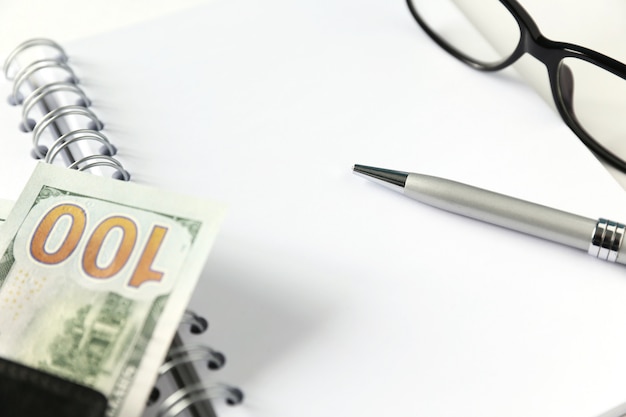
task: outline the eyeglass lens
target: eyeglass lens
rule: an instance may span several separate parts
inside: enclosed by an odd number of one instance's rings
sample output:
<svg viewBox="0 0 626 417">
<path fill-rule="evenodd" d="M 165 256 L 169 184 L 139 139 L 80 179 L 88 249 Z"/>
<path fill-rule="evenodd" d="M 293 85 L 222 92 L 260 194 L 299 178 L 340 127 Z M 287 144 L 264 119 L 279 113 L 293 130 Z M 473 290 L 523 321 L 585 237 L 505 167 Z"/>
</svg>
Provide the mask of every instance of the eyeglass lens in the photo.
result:
<svg viewBox="0 0 626 417">
<path fill-rule="evenodd" d="M 610 152 L 625 159 L 626 121 L 626 80 L 596 65 L 582 59 L 572 57 L 563 59 L 559 65 L 558 82 L 562 101 L 574 118 L 576 123 L 585 130 L 588 135 Z"/>
<path fill-rule="evenodd" d="M 410 0 L 414 9 L 427 27 L 442 41 L 469 60 L 487 67 L 496 65 L 510 57 L 518 45 L 521 37 L 521 30 L 515 18 L 507 8 L 498 0 Z M 573 122 L 598 144 L 621 159 L 626 161 L 626 80 L 595 64 L 580 58 L 566 57 L 559 62 L 556 83 L 560 100 Z"/>
<path fill-rule="evenodd" d="M 521 32 L 516 20 L 506 8 L 497 0 L 484 0 L 479 2 L 475 0 L 411 0 L 412 5 L 425 24 L 443 41 L 463 55 L 472 60 L 487 65 L 495 65 L 509 57 L 514 51 L 520 40 Z"/>
</svg>

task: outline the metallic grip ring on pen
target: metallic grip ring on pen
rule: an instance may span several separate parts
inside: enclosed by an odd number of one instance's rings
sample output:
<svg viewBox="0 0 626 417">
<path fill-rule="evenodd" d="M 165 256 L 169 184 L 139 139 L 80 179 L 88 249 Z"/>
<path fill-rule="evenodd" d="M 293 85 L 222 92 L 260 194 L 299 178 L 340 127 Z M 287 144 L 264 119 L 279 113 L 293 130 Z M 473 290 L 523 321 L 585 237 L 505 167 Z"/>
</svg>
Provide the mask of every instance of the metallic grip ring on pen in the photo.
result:
<svg viewBox="0 0 626 417">
<path fill-rule="evenodd" d="M 594 229 L 588 252 L 591 255 L 597 258 L 613 262 L 617 261 L 618 256 L 626 231 L 626 225 L 601 218 L 598 220 Z"/>
</svg>

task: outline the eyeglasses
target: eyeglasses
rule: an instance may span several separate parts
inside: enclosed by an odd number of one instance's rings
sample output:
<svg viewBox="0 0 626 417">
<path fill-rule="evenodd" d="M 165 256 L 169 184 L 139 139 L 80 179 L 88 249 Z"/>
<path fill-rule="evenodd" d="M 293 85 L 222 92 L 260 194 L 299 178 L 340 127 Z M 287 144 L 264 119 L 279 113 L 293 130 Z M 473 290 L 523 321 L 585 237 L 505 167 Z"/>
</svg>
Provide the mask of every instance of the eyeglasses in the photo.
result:
<svg viewBox="0 0 626 417">
<path fill-rule="evenodd" d="M 546 65 L 553 98 L 560 115 L 568 126 L 593 153 L 621 171 L 626 173 L 626 65 L 595 51 L 572 44 L 552 41 L 544 37 L 526 10 L 516 0 L 407 0 L 410 11 L 418 23 L 433 40 L 456 58 L 478 70 L 491 71 L 499 70 L 512 64 L 527 52 Z"/>
</svg>

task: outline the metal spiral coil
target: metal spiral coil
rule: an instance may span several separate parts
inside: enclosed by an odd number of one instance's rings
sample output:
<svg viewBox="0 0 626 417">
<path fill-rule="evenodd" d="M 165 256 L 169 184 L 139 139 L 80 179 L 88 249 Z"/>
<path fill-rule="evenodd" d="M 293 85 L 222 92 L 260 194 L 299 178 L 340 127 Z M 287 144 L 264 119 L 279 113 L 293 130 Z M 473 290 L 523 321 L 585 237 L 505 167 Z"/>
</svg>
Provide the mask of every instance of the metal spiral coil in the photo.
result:
<svg viewBox="0 0 626 417">
<path fill-rule="evenodd" d="M 107 167 L 114 170 L 114 178 L 129 181 L 130 175 L 123 166 L 114 156 L 118 151 L 103 132 L 104 124 L 90 108 L 92 102 L 78 85 L 78 78 L 68 63 L 68 57 L 63 48 L 52 40 L 41 38 L 24 41 L 8 55 L 3 67 L 5 78 L 13 82 L 9 103 L 23 106 L 20 127 L 22 131 L 32 133 L 32 156 L 51 164 L 56 162 L 59 155 L 65 155 L 64 166 L 82 171 L 97 167 Z M 160 390 L 155 386 L 148 405 L 148 410 L 153 406 L 158 408 L 155 415 L 162 417 L 174 417 L 187 410 L 193 411 L 193 416 L 215 417 L 211 402 L 215 399 L 224 399 L 227 404 L 234 405 L 243 402 L 243 392 L 238 388 L 223 384 L 203 384 L 195 372 L 192 362 L 205 361 L 210 370 L 217 370 L 225 364 L 225 358 L 223 354 L 205 346 L 185 346 L 177 332 L 166 359 L 159 370 L 159 379 L 167 374 L 173 376 L 177 389 L 159 402 Z M 187 326 L 192 334 L 202 334 L 209 326 L 205 319 L 188 310 L 181 321 L 181 325 Z M 99 152 L 76 157 L 73 149 L 78 142 L 88 142 L 99 147 Z M 56 94 L 75 96 L 77 104 L 57 105 L 56 101 L 47 99 Z M 46 79 L 41 86 L 37 84 L 37 74 L 43 70 L 60 72 L 56 79 Z M 47 52 L 45 59 L 38 56 L 26 60 L 26 64 L 16 62 L 34 49 L 39 52 Z M 65 119 L 84 120 L 85 128 L 68 128 Z M 54 139 L 46 145 L 41 142 L 44 132 L 53 133 Z M 42 115 L 37 121 L 30 116 L 34 109 L 39 109 Z"/>
<path fill-rule="evenodd" d="M 23 106 L 20 129 L 26 132 L 32 132 L 32 156 L 52 164 L 60 153 L 65 157 L 65 165 L 72 169 L 84 171 L 97 167 L 107 167 L 114 171 L 113 177 L 127 182 L 130 178 L 130 174 L 114 156 L 117 150 L 102 132 L 104 124 L 90 108 L 91 101 L 79 86 L 79 80 L 74 71 L 68 63 L 68 57 L 63 48 L 52 40 L 40 38 L 23 42 L 8 55 L 3 67 L 4 76 L 13 82 L 9 103 Z M 75 96 L 77 104 L 67 105 L 59 105 L 51 97 L 62 94 L 66 98 Z M 75 148 L 76 142 L 89 141 L 101 145 L 99 149 L 85 148 Z M 84 120 L 84 128 L 70 128 L 67 120 L 74 122 Z M 30 116 L 34 108 L 38 108 L 43 116 L 36 120 Z M 49 144 L 44 144 L 42 137 L 45 132 L 50 133 L 52 138 Z M 45 80 L 40 74 L 47 70 Z"/>
<path fill-rule="evenodd" d="M 189 386 L 182 388 L 164 400 L 160 406 L 156 417 L 175 417 L 192 406 L 199 401 L 208 400 L 212 400 L 217 397 L 225 398 L 226 402 L 231 405 L 239 404 L 243 399 L 243 394 L 236 388 L 221 384 L 216 384 L 215 386 L 209 387 L 202 385 Z"/>
<path fill-rule="evenodd" d="M 26 132 L 34 130 L 35 121 L 28 117 L 31 109 L 39 104 L 41 100 L 50 94 L 62 91 L 69 92 L 76 94 L 80 98 L 82 107 L 89 107 L 91 102 L 81 88 L 75 84 L 65 81 L 67 82 L 59 82 L 49 83 L 37 88 L 23 101 L 22 120 L 21 128 Z"/>
<path fill-rule="evenodd" d="M 208 383 L 200 382 L 192 384 L 186 383 L 180 384 L 173 392 L 161 399 L 161 393 L 158 387 L 154 388 L 148 405 L 154 408 L 153 413 L 154 417 L 174 417 L 189 409 L 202 403 L 205 405 L 203 417 L 209 417 L 215 415 L 210 403 L 218 398 L 230 405 L 238 405 L 244 400 L 244 394 L 239 388 L 221 383 Z M 206 346 L 196 345 L 183 345 L 178 335 L 171 346 L 164 362 L 159 369 L 159 380 L 169 373 L 181 373 L 173 379 L 185 378 L 189 371 L 195 373 L 195 369 L 192 364 L 196 362 L 204 362 L 209 370 L 217 370 L 223 367 L 226 360 L 223 354 Z M 181 321 L 181 326 L 188 326 L 189 331 L 193 334 L 203 333 L 208 327 L 207 320 L 188 309 Z"/>
</svg>

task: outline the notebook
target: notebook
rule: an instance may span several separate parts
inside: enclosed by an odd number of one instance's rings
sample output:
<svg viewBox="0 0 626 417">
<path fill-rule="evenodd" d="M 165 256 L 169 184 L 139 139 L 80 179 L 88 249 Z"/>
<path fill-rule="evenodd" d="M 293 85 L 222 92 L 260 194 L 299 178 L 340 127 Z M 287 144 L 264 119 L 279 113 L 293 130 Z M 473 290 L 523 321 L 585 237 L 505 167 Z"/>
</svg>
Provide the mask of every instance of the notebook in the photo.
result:
<svg viewBox="0 0 626 417">
<path fill-rule="evenodd" d="M 215 417 L 212 401 L 218 398 L 231 405 L 240 404 L 244 394 L 239 388 L 219 383 L 203 383 L 198 376 L 194 363 L 202 361 L 212 370 L 217 370 L 225 364 L 224 354 L 208 346 L 185 343 L 184 335 L 200 334 L 207 330 L 208 324 L 205 318 L 181 305 L 174 304 L 182 319 L 174 322 L 169 344 L 164 345 L 161 337 L 152 340 L 163 353 L 145 355 L 145 361 L 155 369 L 155 375 L 145 374 L 128 379 L 129 384 L 118 384 L 112 395 L 106 394 L 99 383 L 86 383 L 84 379 L 74 380 L 62 372 L 46 372 L 47 368 L 39 369 L 36 365 L 0 355 L 0 395 L 3 408 L 7 413 L 34 417 L 51 414 L 66 417 L 78 416 L 109 417 L 138 415 L 175 416 L 187 411 L 192 416 Z M 114 186 L 117 181 L 130 181 L 130 174 L 115 157 L 117 149 L 103 132 L 103 123 L 91 109 L 91 100 L 80 87 L 80 81 L 68 62 L 69 58 L 62 47 L 52 39 L 36 38 L 21 43 L 8 55 L 3 66 L 4 75 L 13 84 L 8 98 L 9 104 L 21 108 L 20 130 L 32 135 L 34 145 L 31 154 L 34 160 L 40 160 L 24 191 L 20 194 L 20 202 L 32 186 L 34 178 L 46 179 L 50 175 L 68 174 L 71 168 L 113 178 L 98 182 L 103 186 Z M 0 199 L 0 229 L 6 233 L 4 222 L 11 211 L 19 210 L 19 203 Z M 96 185 L 85 183 L 81 189 L 92 191 Z M 55 164 L 65 165 L 63 169 L 48 170 Z M 137 202 L 145 198 L 131 195 L 130 200 Z M 80 118 L 86 118 L 88 122 L 81 127 Z M 199 206 L 194 211 L 200 214 L 205 209 Z M 51 142 L 44 146 L 46 134 Z M 71 353 L 66 359 L 77 360 Z M 65 180 L 54 177 L 62 185 Z M 86 341 L 87 347 L 96 342 Z M 80 178 L 87 180 L 91 174 Z M 202 262 L 196 269 L 204 267 Z M 120 399 L 125 403 L 120 407 Z"/>
<path fill-rule="evenodd" d="M 356 163 L 442 176 L 591 217 L 624 218 L 625 194 L 600 164 L 531 88 L 512 70 L 496 75 L 476 72 L 450 58 L 419 30 L 402 2 L 355 1 L 217 0 L 209 4 L 142 24 L 63 44 L 108 138 L 118 147 L 117 157 L 135 181 L 208 197 L 229 203 L 229 213 L 190 306 L 210 320 L 210 330 L 200 337 L 202 344 L 221 347 L 229 359 L 218 375 L 200 370 L 207 383 L 218 380 L 241 387 L 247 398 L 234 408 L 217 401 L 214 405 L 219 416 L 424 415 L 585 417 L 615 414 L 626 398 L 623 382 L 626 341 L 626 284 L 623 267 L 598 261 L 578 251 L 422 206 L 353 175 L 350 168 Z M 0 183 L 4 198 L 16 198 L 35 162 L 29 157 L 33 136 L 17 131 L 21 109 L 7 106 L 1 112 L 1 134 L 6 140 Z"/>
</svg>

